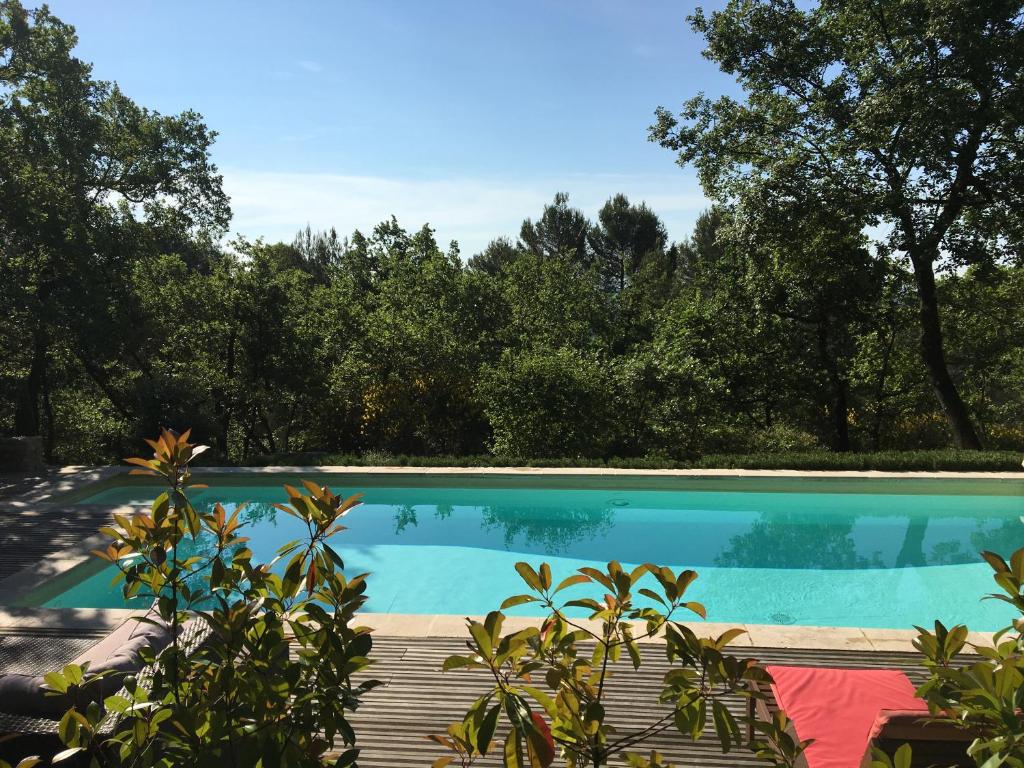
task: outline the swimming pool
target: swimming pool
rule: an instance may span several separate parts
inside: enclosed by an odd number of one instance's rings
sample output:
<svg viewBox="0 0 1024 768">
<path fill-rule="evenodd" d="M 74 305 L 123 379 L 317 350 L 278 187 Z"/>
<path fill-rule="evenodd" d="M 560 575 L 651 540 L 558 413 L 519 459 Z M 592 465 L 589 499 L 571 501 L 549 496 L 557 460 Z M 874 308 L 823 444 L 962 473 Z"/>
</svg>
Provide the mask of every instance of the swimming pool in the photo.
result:
<svg viewBox="0 0 1024 768">
<path fill-rule="evenodd" d="M 455 475 L 401 478 L 318 478 L 339 492 L 365 491 L 364 502 L 346 517 L 347 530 L 334 539 L 350 574 L 370 571 L 368 612 L 478 615 L 494 609 L 505 596 L 525 591 L 513 567 L 516 561 L 550 562 L 556 577 L 615 558 L 628 565 L 651 562 L 700 572 L 691 595 L 707 605 L 711 622 L 900 628 L 929 624 L 937 618 L 981 630 L 999 629 L 1011 618 L 1003 603 L 979 600 L 994 588 L 989 569 L 976 554 L 986 548 L 1006 555 L 1024 544 L 1024 482 L 945 483 L 941 481 L 810 482 L 727 479 L 711 482 L 621 480 L 606 478 L 597 484 L 584 478 L 556 478 L 540 488 L 533 478 L 464 478 Z M 220 485 L 193 493 L 195 504 L 250 502 L 243 514 L 257 559 L 269 559 L 279 543 L 299 536 L 298 521 L 273 509 L 272 503 L 286 501 L 277 476 L 258 485 Z M 40 590 L 34 599 L 49 607 L 109 608 L 125 606 L 117 587 L 110 587 L 111 573 L 90 565 L 62 592 Z M 80 504 L 148 503 L 154 489 L 139 485 L 114 485 L 78 499 Z M 536 615 L 528 604 L 509 613 Z"/>
</svg>

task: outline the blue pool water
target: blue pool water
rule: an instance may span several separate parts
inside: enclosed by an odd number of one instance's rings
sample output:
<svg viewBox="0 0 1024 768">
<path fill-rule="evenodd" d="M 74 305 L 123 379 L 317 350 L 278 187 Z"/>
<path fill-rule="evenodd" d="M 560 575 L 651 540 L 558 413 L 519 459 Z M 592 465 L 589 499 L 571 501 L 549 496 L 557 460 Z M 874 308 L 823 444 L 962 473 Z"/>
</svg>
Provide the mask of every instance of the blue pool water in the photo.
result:
<svg viewBox="0 0 1024 768">
<path fill-rule="evenodd" d="M 972 629 L 994 630 L 1008 623 L 1010 615 L 1003 603 L 979 598 L 994 589 L 989 569 L 976 554 L 986 548 L 1006 554 L 1024 545 L 1024 497 L 1017 495 L 976 495 L 646 490 L 573 490 L 513 488 L 371 487 L 345 521 L 349 529 L 333 540 L 351 574 L 369 571 L 369 612 L 482 614 L 497 607 L 505 596 L 526 591 L 514 569 L 515 561 L 550 562 L 557 580 L 584 565 L 599 566 L 614 558 L 628 565 L 651 562 L 700 572 L 690 594 L 708 606 L 710 621 L 754 623 L 906 628 L 940 619 L 948 623 L 966 622 Z M 257 559 L 270 559 L 280 543 L 301 536 L 300 523 L 270 506 L 285 499 L 280 487 L 226 487 L 194 493 L 195 504 L 250 502 L 243 514 Z M 118 587 L 110 587 L 111 573 L 103 570 L 44 603 L 53 607 L 123 607 Z M 140 503 L 152 498 L 146 489 L 125 487 L 109 489 L 85 500 L 89 503 Z M 509 612 L 532 616 L 530 605 Z"/>
</svg>

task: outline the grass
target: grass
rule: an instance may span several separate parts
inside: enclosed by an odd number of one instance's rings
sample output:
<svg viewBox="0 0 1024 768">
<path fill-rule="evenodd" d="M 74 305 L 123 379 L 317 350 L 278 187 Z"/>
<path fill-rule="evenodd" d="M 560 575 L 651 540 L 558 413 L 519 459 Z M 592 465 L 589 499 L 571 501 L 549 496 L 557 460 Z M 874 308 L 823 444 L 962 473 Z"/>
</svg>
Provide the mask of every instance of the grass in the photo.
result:
<svg viewBox="0 0 1024 768">
<path fill-rule="evenodd" d="M 511 467 L 665 469 L 754 469 L 896 471 L 975 471 L 1024 472 L 1021 465 L 1022 453 L 1013 451 L 968 451 L 949 449 L 837 453 L 823 450 L 800 452 L 708 455 L 691 460 L 678 460 L 649 457 L 597 459 L 576 457 L 560 458 L 539 458 L 503 457 L 487 455 L 465 456 L 438 455 L 430 456 L 395 455 L 371 451 L 363 455 L 310 452 L 261 456 L 249 461 L 250 465 L 308 466 L 312 465 L 361 466 L 454 467 Z"/>
</svg>

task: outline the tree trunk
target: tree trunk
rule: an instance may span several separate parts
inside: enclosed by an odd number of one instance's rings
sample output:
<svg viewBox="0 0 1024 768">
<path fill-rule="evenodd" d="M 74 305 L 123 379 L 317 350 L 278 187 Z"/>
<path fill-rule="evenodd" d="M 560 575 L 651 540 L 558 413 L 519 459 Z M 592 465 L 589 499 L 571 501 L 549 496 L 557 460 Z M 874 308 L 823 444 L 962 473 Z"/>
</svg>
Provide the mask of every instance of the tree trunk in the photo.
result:
<svg viewBox="0 0 1024 768">
<path fill-rule="evenodd" d="M 912 257 L 920 304 L 919 313 L 921 328 L 921 354 L 934 390 L 951 428 L 957 448 L 977 450 L 982 447 L 965 405 L 948 370 L 939 315 L 935 279 L 932 259 Z"/>
<path fill-rule="evenodd" d="M 890 305 L 889 328 L 889 336 L 884 348 L 881 365 L 876 379 L 875 410 L 871 433 L 871 440 L 872 450 L 878 451 L 881 443 L 881 434 L 883 418 L 883 404 L 886 398 L 885 390 L 890 368 L 891 357 L 895 346 L 897 332 L 895 314 L 895 299 Z"/>
<path fill-rule="evenodd" d="M 19 389 L 15 412 L 15 435 L 30 436 L 41 435 L 40 403 L 47 365 L 47 344 L 45 335 L 41 330 L 37 330 L 33 339 L 32 358 L 28 374 L 23 381 Z"/>
<path fill-rule="evenodd" d="M 834 431 L 834 449 L 838 452 L 846 452 L 850 451 L 849 424 L 848 385 L 830 348 L 827 327 L 828 321 L 826 317 L 819 317 L 817 324 L 817 331 L 820 359 L 826 370 L 832 391 L 831 414 Z"/>
<path fill-rule="evenodd" d="M 232 413 L 232 405 L 229 401 L 227 389 L 220 387 L 215 387 L 213 393 L 215 417 L 219 429 L 215 437 L 216 446 L 224 458 L 228 458 L 229 454 Z M 234 381 L 235 371 L 235 363 L 236 331 L 232 329 L 229 336 L 226 355 L 225 368 L 225 377 L 230 381 Z"/>
</svg>

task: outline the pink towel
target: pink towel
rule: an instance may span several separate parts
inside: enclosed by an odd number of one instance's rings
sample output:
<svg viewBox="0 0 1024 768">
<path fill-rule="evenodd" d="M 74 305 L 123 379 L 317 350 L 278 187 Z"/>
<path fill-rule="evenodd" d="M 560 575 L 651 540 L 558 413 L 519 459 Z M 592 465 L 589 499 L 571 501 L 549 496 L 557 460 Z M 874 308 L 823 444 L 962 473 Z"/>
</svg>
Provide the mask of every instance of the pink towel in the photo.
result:
<svg viewBox="0 0 1024 768">
<path fill-rule="evenodd" d="M 858 670 L 808 667 L 766 666 L 773 679 L 772 689 L 778 704 L 790 719 L 800 740 L 814 739 L 814 743 L 805 752 L 808 768 L 859 768 L 866 749 L 871 729 L 880 710 L 888 709 L 927 713 L 927 704 L 914 696 L 915 688 L 903 672 L 896 670 Z"/>
</svg>

